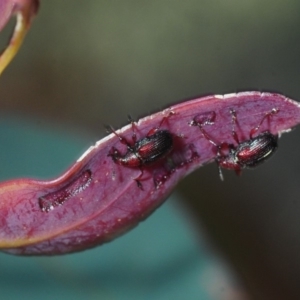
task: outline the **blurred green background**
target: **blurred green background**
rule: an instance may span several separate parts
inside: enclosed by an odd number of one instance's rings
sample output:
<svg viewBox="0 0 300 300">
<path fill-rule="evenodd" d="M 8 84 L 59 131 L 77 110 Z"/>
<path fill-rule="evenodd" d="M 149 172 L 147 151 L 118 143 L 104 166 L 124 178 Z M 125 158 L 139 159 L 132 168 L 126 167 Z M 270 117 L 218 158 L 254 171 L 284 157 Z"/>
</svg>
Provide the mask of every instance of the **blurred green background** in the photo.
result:
<svg viewBox="0 0 300 300">
<path fill-rule="evenodd" d="M 26 118 L 38 127 L 55 130 L 63 135 L 77 136 L 81 141 L 76 153 L 44 174 L 41 167 L 56 149 L 56 142 L 48 143 L 50 150 L 30 169 L 11 168 L 9 164 L 2 163 L 1 173 L 7 178 L 27 175 L 46 178 L 59 174 L 80 155 L 83 150 L 105 135 L 103 124 L 110 124 L 116 127 L 126 124 L 127 113 L 137 118 L 184 99 L 211 93 L 221 94 L 246 90 L 276 91 L 295 99 L 300 99 L 299 81 L 300 77 L 300 2 L 295 0 L 285 1 L 273 0 L 259 1 L 217 0 L 103 1 L 63 1 L 42 1 L 40 11 L 20 52 L 0 79 L 0 104 L 3 117 Z M 239 179 L 231 172 L 225 172 L 225 183 L 219 180 L 216 166 L 212 164 L 197 171 L 182 182 L 177 189 L 195 227 L 205 231 L 211 243 L 229 263 L 250 294 L 251 299 L 299 299 L 300 254 L 299 149 L 299 129 L 281 138 L 279 151 L 272 160 L 254 171 L 245 171 Z M 15 160 L 10 151 L 4 161 L 11 159 L 12 165 Z M 23 146 L 17 145 L 20 155 L 27 157 L 23 151 Z M 35 150 L 36 145 L 31 139 L 30 144 Z"/>
</svg>

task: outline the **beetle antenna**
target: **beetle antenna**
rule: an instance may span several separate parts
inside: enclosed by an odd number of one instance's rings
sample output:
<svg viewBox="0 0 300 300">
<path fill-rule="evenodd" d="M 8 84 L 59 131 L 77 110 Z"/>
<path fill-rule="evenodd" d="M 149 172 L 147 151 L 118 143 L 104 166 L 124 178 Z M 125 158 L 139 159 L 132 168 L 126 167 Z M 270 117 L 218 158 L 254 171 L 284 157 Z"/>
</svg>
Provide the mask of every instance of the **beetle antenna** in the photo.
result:
<svg viewBox="0 0 300 300">
<path fill-rule="evenodd" d="M 107 124 L 103 124 L 104 127 L 107 133 L 109 133 L 109 134 L 113 132 L 112 127 L 112 126 Z"/>
<path fill-rule="evenodd" d="M 156 128 L 159 129 L 163 124 L 164 123 L 172 116 L 176 114 L 175 113 L 174 111 L 169 111 L 168 115 L 162 118 L 162 119 L 158 127 Z"/>
<path fill-rule="evenodd" d="M 129 113 L 127 116 L 128 120 L 130 123 L 134 122 L 132 117 Z"/>
<path fill-rule="evenodd" d="M 131 146 L 129 142 L 128 142 L 126 138 L 122 137 L 121 135 L 117 133 L 113 127 L 109 125 L 109 127 L 108 125 L 109 133 L 114 133 L 118 138 L 121 143 L 125 145 L 129 148 L 131 148 Z"/>
</svg>

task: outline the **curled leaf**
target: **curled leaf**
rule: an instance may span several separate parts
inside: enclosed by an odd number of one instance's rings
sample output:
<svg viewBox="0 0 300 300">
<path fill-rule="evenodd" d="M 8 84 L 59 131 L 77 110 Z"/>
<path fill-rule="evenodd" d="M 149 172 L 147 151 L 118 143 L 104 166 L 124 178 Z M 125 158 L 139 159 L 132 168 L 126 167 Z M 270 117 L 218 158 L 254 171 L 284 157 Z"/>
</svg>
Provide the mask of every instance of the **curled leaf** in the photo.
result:
<svg viewBox="0 0 300 300">
<path fill-rule="evenodd" d="M 21 179 L 4 182 L 0 185 L 0 248 L 6 252 L 22 255 L 54 255 L 83 250 L 106 242 L 127 231 L 144 219 L 167 198 L 178 182 L 185 176 L 201 166 L 217 159 L 222 145 L 236 147 L 256 134 L 267 132 L 277 136 L 300 123 L 300 108 L 298 103 L 278 94 L 254 92 L 244 92 L 235 94 L 208 96 L 176 104 L 162 111 L 141 119 L 136 123 L 130 124 L 100 140 L 83 154 L 71 168 L 58 178 L 50 181 L 42 181 L 27 179 Z M 237 120 L 233 121 L 233 111 Z M 160 132 L 168 132 L 172 137 L 165 133 Z"/>
</svg>

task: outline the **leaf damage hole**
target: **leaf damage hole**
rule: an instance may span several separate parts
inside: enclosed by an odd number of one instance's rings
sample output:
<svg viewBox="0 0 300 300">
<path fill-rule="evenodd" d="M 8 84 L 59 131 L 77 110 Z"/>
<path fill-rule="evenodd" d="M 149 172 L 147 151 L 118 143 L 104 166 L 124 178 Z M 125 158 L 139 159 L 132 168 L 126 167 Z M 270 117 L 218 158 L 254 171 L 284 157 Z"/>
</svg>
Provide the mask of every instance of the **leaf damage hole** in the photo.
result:
<svg viewBox="0 0 300 300">
<path fill-rule="evenodd" d="M 86 189 L 90 184 L 92 180 L 92 172 L 88 169 L 83 172 L 75 179 L 70 183 L 63 187 L 57 191 L 49 193 L 43 196 L 39 197 L 39 205 L 40 209 L 44 212 L 48 212 L 54 209 L 54 207 L 61 205 L 67 200 L 72 197 L 80 193 Z"/>
</svg>

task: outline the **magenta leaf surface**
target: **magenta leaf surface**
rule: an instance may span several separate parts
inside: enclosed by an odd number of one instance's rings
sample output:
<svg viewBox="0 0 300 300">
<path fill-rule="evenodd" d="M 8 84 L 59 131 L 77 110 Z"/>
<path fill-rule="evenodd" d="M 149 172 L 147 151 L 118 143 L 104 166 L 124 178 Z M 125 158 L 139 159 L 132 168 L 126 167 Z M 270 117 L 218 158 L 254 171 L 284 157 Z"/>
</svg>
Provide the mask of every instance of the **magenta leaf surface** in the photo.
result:
<svg viewBox="0 0 300 300">
<path fill-rule="evenodd" d="M 279 135 L 300 123 L 300 107 L 298 103 L 278 94 L 254 92 L 243 92 L 238 94 L 216 95 L 208 96 L 176 104 L 162 111 L 141 119 L 133 126 L 130 124 L 117 131 L 118 137 L 114 132 L 98 142 L 84 153 L 71 168 L 58 178 L 51 181 L 42 181 L 27 179 L 19 179 L 0 183 L 0 248 L 9 253 L 23 255 L 54 255 L 83 250 L 111 240 L 135 226 L 157 208 L 168 196 L 180 180 L 199 167 L 216 159 L 217 147 L 210 142 L 198 126 L 192 126 L 193 122 L 201 120 L 205 132 L 218 145 L 224 144 L 237 146 L 237 142 L 241 143 L 250 139 L 250 135 L 263 133 L 267 131 L 273 135 Z M 117 163 L 114 159 L 114 152 L 120 156 L 133 151 L 133 156 L 140 155 L 143 162 L 130 158 L 128 165 Z M 172 134 L 173 145 L 170 151 L 170 140 L 166 148 L 159 138 L 167 136 L 166 131 Z M 236 116 L 235 131 L 237 135 L 232 135 L 233 127 L 232 110 Z M 154 160 L 150 163 L 145 162 L 150 156 Z M 163 134 L 151 135 L 158 131 L 163 131 Z M 160 157 L 156 159 L 152 156 L 157 153 Z M 277 112 L 271 115 L 272 110 Z"/>
</svg>

